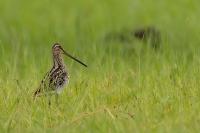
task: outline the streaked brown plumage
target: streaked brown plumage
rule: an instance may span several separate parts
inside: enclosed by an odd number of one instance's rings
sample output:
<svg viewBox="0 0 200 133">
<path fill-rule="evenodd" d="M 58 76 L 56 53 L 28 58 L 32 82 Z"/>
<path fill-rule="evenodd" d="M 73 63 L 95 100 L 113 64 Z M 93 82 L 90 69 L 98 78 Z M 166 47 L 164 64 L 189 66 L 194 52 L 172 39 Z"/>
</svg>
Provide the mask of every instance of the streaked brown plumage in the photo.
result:
<svg viewBox="0 0 200 133">
<path fill-rule="evenodd" d="M 47 72 L 45 76 L 41 82 L 40 86 L 37 89 L 34 94 L 34 98 L 35 98 L 42 95 L 46 95 L 50 97 L 52 94 L 55 94 L 57 99 L 58 96 L 64 88 L 64 86 L 68 83 L 69 79 L 69 76 L 64 63 L 63 61 L 62 54 L 66 55 L 71 58 L 78 62 L 84 66 L 87 67 L 87 65 L 86 65 L 80 61 L 69 54 L 65 51 L 64 50 L 59 43 L 55 43 L 52 48 L 53 58 L 53 65 L 52 69 L 48 72 Z M 50 103 L 50 98 L 49 99 L 49 105 Z"/>
</svg>

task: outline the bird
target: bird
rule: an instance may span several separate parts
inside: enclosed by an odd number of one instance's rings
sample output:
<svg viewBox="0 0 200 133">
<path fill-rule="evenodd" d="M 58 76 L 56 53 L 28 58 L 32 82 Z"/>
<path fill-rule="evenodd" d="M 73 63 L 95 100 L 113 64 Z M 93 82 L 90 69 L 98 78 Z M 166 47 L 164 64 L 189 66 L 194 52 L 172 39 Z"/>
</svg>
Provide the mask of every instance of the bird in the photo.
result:
<svg viewBox="0 0 200 133">
<path fill-rule="evenodd" d="M 138 40 L 143 40 L 144 42 L 148 42 L 150 43 L 152 48 L 154 49 L 158 49 L 160 48 L 161 38 L 161 34 L 159 30 L 152 26 L 147 26 L 149 27 L 140 28 L 132 32 L 133 35 L 134 33 L 135 38 L 140 39 Z"/>
<path fill-rule="evenodd" d="M 58 96 L 62 91 L 69 81 L 69 74 L 64 63 L 62 55 L 64 55 L 63 54 L 67 56 L 84 66 L 87 67 L 87 65 L 82 62 L 65 51 L 59 43 L 55 43 L 52 47 L 53 62 L 53 66 L 50 71 L 47 72 L 41 82 L 39 86 L 34 93 L 34 99 L 36 99 L 36 97 L 43 96 L 43 95 L 48 96 L 48 101 L 50 106 L 51 104 L 51 96 L 54 95 L 55 95 L 56 102 L 58 105 Z"/>
<path fill-rule="evenodd" d="M 161 44 L 161 33 L 156 27 L 152 26 L 148 26 L 146 27 L 141 27 L 137 29 L 130 29 L 124 28 L 122 29 L 118 32 L 113 32 L 106 34 L 105 39 L 107 41 L 118 41 L 124 43 L 132 43 L 135 38 L 142 41 L 147 44 L 149 43 L 152 48 L 155 49 L 159 49 Z"/>
</svg>

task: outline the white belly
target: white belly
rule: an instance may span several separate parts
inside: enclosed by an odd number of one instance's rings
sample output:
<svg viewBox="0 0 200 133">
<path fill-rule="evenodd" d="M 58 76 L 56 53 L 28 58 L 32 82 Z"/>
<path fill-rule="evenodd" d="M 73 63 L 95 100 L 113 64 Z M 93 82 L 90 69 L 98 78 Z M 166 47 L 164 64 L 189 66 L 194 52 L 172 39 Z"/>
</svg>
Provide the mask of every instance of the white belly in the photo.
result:
<svg viewBox="0 0 200 133">
<path fill-rule="evenodd" d="M 69 80 L 70 79 L 66 78 L 62 85 L 58 85 L 56 89 L 56 93 L 59 94 L 61 93 L 67 84 L 68 84 Z"/>
</svg>

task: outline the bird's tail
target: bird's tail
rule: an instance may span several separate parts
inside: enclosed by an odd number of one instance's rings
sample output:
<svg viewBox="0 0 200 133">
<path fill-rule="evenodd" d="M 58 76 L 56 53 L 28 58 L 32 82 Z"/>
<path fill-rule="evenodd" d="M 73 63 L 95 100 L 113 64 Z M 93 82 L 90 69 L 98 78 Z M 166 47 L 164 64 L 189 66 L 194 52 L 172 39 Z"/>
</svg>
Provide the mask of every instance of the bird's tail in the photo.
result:
<svg viewBox="0 0 200 133">
<path fill-rule="evenodd" d="M 34 92 L 33 99 L 35 99 L 38 95 L 39 97 L 40 91 L 41 93 L 41 88 L 39 88 Z"/>
</svg>

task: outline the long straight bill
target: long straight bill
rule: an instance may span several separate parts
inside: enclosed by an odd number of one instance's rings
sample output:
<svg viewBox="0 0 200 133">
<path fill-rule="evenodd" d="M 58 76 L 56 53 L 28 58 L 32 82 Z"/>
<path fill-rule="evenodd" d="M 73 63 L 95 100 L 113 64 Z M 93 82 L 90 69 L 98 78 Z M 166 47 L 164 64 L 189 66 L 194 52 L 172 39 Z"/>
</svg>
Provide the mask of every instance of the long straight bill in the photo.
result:
<svg viewBox="0 0 200 133">
<path fill-rule="evenodd" d="M 87 67 L 87 65 L 82 62 L 69 54 L 65 51 L 63 49 L 64 54 L 69 57 L 73 59 L 84 66 Z"/>
</svg>

